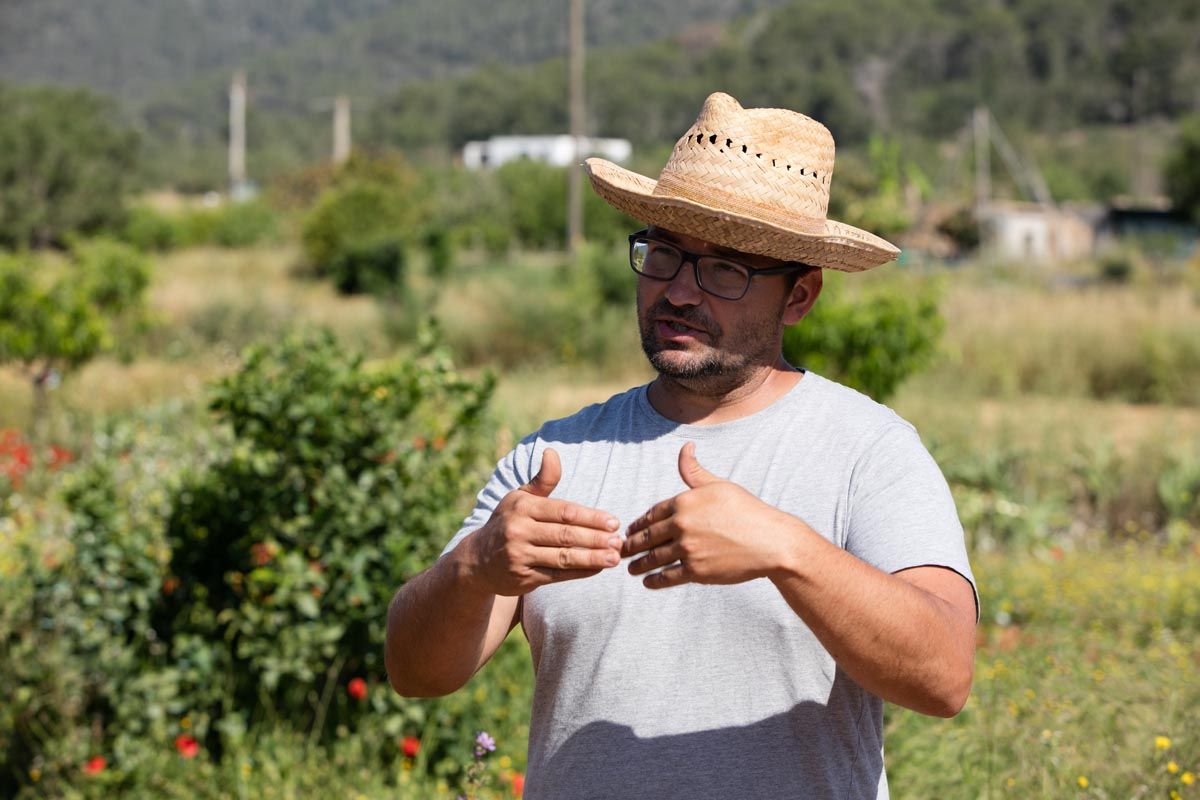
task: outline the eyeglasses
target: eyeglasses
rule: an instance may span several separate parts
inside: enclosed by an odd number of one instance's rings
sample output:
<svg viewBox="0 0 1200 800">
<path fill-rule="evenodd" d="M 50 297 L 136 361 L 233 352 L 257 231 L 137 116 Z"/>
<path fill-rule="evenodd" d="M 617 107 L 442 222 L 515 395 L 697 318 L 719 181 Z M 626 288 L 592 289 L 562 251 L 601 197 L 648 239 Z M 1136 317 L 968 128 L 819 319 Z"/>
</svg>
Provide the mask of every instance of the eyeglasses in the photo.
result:
<svg viewBox="0 0 1200 800">
<path fill-rule="evenodd" d="M 684 250 L 672 244 L 650 238 L 645 229 L 629 235 L 630 248 L 629 253 L 630 266 L 638 274 L 648 278 L 663 281 L 672 281 L 686 261 L 692 264 L 697 284 L 703 291 L 725 300 L 739 300 L 748 292 L 751 280 L 754 276 L 783 274 L 808 269 L 808 265 L 797 262 L 774 268 L 756 269 L 720 256 L 702 255 Z"/>
</svg>

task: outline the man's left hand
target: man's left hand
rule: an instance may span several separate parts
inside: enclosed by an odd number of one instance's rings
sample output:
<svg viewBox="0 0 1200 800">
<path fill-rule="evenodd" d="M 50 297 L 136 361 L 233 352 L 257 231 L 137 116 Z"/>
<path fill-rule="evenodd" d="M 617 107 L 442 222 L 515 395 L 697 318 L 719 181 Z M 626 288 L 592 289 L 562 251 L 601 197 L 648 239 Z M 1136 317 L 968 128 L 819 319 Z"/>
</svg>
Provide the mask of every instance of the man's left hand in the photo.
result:
<svg viewBox="0 0 1200 800">
<path fill-rule="evenodd" d="M 703 468 L 696 459 L 694 443 L 687 443 L 679 453 L 679 470 L 688 490 L 657 504 L 631 524 L 621 550 L 623 556 L 646 554 L 629 564 L 629 571 L 636 576 L 663 567 L 662 571 L 646 576 L 644 586 L 655 589 L 690 583 L 734 584 L 765 576 L 780 568 L 793 541 L 789 533 L 801 521 L 765 503 L 735 483 L 718 478 Z"/>
</svg>

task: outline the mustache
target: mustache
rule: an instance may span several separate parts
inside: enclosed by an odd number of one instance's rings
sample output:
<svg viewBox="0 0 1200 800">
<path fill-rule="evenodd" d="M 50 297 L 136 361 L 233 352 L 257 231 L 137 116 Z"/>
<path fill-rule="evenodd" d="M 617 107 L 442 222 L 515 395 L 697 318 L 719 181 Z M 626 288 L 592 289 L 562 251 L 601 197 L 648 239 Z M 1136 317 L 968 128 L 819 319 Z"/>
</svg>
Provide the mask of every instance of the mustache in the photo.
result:
<svg viewBox="0 0 1200 800">
<path fill-rule="evenodd" d="M 676 307 L 663 297 L 651 306 L 645 314 L 648 320 L 658 316 L 665 316 L 672 317 L 712 335 L 719 337 L 723 332 L 717 323 L 702 313 L 698 308 L 693 306 Z"/>
</svg>

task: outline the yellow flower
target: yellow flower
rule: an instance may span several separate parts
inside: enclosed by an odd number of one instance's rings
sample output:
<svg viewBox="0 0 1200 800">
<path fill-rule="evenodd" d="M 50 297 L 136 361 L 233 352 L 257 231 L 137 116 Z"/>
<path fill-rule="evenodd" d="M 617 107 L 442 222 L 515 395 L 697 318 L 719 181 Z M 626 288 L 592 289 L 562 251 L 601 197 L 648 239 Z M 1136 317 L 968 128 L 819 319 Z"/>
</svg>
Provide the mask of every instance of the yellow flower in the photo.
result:
<svg viewBox="0 0 1200 800">
<path fill-rule="evenodd" d="M 252 768 L 249 762 L 243 761 L 241 765 L 241 772 L 244 777 L 249 777 L 252 771 Z"/>
<path fill-rule="evenodd" d="M 1006 786 L 1011 789 L 1016 783 L 1015 778 L 1009 777 L 1006 782 Z"/>
<path fill-rule="evenodd" d="M 507 755 L 503 755 L 498 761 L 499 767 L 502 769 L 509 769 L 512 765 L 512 759 Z"/>
<path fill-rule="evenodd" d="M 29 776 L 31 781 L 35 783 L 39 781 L 41 776 L 41 772 L 38 768 L 34 767 L 29 770 Z"/>
<path fill-rule="evenodd" d="M 1089 783 L 1088 779 L 1082 775 L 1077 778 L 1077 782 L 1080 788 L 1086 789 L 1088 787 Z"/>
<path fill-rule="evenodd" d="M 190 718 L 187 716 L 183 716 L 180 721 L 180 725 L 183 730 L 186 730 L 190 728 L 191 724 Z"/>
<path fill-rule="evenodd" d="M 1177 790 L 1171 789 L 1169 795 L 1170 800 L 1181 800 L 1181 796 Z"/>
<path fill-rule="evenodd" d="M 1193 773 L 1189 771 L 1183 773 L 1180 777 L 1181 782 L 1189 786 L 1195 784 L 1195 777 Z"/>
<path fill-rule="evenodd" d="M 1178 772 L 1179 768 L 1178 764 L 1174 761 L 1169 761 L 1166 768 L 1169 773 L 1174 774 Z"/>
<path fill-rule="evenodd" d="M 1156 736 L 1154 741 L 1157 749 L 1164 750 L 1171 748 L 1171 741 L 1168 737 L 1159 735 L 1161 736 Z"/>
<path fill-rule="evenodd" d="M 1052 731 L 1048 729 L 1044 729 L 1041 733 L 1041 737 L 1043 741 L 1047 741 L 1051 739 L 1053 735 Z"/>
</svg>

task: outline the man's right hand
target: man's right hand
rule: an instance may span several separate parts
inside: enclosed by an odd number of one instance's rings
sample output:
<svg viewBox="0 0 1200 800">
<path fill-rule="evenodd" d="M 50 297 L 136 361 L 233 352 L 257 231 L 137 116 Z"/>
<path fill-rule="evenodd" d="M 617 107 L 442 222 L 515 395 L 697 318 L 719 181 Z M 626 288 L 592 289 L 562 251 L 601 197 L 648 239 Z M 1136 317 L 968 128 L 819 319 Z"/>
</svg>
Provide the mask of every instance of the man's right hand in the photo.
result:
<svg viewBox="0 0 1200 800">
<path fill-rule="evenodd" d="M 479 582 L 479 586 L 496 595 L 511 596 L 523 595 L 544 584 L 593 576 L 619 563 L 621 540 L 618 534 L 619 521 L 608 512 L 549 497 L 561 478 L 561 463 L 555 450 L 547 449 L 543 454 L 540 470 L 530 483 L 511 492 L 499 503 L 488 522 L 462 544 L 470 547 L 470 570 Z"/>
</svg>

